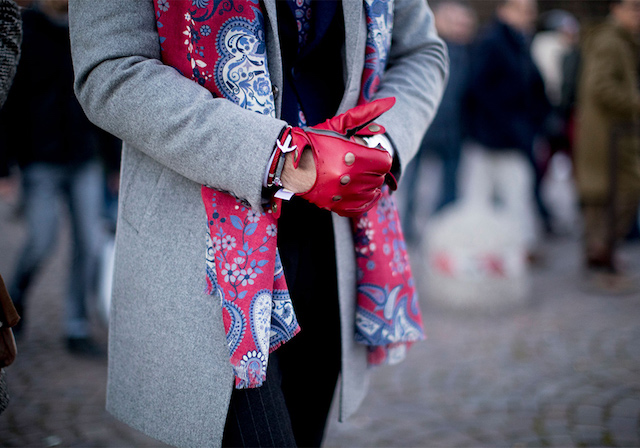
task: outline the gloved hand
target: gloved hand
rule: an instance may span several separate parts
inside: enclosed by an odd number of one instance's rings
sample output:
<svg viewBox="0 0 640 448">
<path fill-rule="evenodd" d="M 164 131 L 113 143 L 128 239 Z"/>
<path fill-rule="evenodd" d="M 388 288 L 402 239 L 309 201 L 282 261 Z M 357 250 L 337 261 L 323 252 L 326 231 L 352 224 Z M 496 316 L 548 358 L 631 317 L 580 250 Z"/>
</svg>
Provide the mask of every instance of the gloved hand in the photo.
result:
<svg viewBox="0 0 640 448">
<path fill-rule="evenodd" d="M 312 127 L 304 129 L 293 127 L 283 134 L 279 147 L 284 152 L 292 152 L 294 170 L 298 168 L 304 150 L 312 151 L 316 172 L 315 184 L 307 191 L 296 194 L 322 208 L 333 211 L 343 216 L 352 217 L 363 213 L 373 207 L 381 195 L 381 188 L 392 166 L 392 157 L 383 147 L 369 148 L 361 138 L 384 133 L 386 129 L 372 122 L 395 104 L 395 98 L 384 98 L 351 109 L 345 113 Z M 395 188 L 395 181 L 390 177 L 390 185 Z"/>
</svg>

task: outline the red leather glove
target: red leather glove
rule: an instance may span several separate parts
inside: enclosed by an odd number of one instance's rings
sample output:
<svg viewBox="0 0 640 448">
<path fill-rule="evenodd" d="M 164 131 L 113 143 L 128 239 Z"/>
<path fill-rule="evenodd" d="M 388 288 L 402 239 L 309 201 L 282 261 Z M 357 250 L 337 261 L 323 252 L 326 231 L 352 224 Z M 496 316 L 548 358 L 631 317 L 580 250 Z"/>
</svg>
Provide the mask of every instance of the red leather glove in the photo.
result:
<svg viewBox="0 0 640 448">
<path fill-rule="evenodd" d="M 298 168 L 302 152 L 306 149 L 312 150 L 316 168 L 316 181 L 312 188 L 298 195 L 321 208 L 333 211 L 343 216 L 352 217 L 357 216 L 373 207 L 381 195 L 381 188 L 392 166 L 392 157 L 383 147 L 372 148 L 357 142 L 356 137 L 365 137 L 385 133 L 385 128 L 372 122 L 396 103 L 394 97 L 377 100 L 351 109 L 345 113 L 310 128 L 290 128 L 290 133 L 283 135 L 281 141 L 286 141 L 290 135 L 289 148 L 293 149 L 293 167 Z M 288 148 L 282 148 L 285 153 Z"/>
</svg>

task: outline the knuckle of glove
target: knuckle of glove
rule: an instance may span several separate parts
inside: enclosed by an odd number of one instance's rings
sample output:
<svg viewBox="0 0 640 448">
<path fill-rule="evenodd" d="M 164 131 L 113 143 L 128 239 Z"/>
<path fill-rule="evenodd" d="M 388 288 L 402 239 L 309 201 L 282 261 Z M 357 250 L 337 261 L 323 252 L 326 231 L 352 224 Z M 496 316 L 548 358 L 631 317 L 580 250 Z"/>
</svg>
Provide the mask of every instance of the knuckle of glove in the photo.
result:
<svg viewBox="0 0 640 448">
<path fill-rule="evenodd" d="M 317 179 L 313 188 L 300 196 L 321 208 L 328 209 L 342 216 L 356 216 L 373 207 L 380 195 L 380 188 L 384 183 L 385 177 L 391 168 L 392 161 L 390 155 L 386 151 L 368 147 L 346 139 L 319 134 L 308 134 L 312 148 L 317 155 L 316 160 Z"/>
</svg>

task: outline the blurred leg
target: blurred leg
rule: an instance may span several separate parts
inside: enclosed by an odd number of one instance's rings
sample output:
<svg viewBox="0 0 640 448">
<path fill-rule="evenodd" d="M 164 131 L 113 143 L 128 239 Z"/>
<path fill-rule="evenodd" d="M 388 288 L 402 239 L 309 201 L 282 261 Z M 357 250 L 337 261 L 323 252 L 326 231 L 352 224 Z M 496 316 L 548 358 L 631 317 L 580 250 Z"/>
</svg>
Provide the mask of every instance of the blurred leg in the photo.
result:
<svg viewBox="0 0 640 448">
<path fill-rule="evenodd" d="M 536 238 L 536 220 L 533 189 L 534 185 L 534 175 L 533 170 L 525 155 L 515 150 L 496 153 L 494 161 L 496 171 L 495 178 L 497 194 L 502 202 L 507 213 L 520 228 L 524 243 L 528 249 L 533 249 Z"/>
<path fill-rule="evenodd" d="M 9 292 L 20 315 L 24 317 L 25 297 L 32 280 L 44 260 L 52 251 L 58 231 L 58 204 L 57 199 L 60 188 L 60 172 L 58 167 L 46 164 L 34 164 L 24 168 L 22 172 L 24 219 L 27 229 L 27 238 L 18 261 L 15 273 L 10 284 Z"/>
<path fill-rule="evenodd" d="M 491 153 L 485 148 L 478 144 L 469 144 L 465 151 L 464 182 L 461 183 L 462 197 L 466 200 L 475 205 L 490 206 L 493 195 L 493 181 Z"/>
<path fill-rule="evenodd" d="M 443 158 L 442 161 L 442 189 L 440 199 L 436 210 L 440 210 L 447 205 L 456 201 L 458 195 L 457 192 L 457 183 L 458 169 L 460 161 L 459 157 Z"/>
<path fill-rule="evenodd" d="M 73 239 L 72 259 L 66 308 L 66 336 L 71 337 L 85 337 L 89 335 L 87 304 L 87 299 L 94 292 L 98 256 L 102 239 L 103 226 L 101 216 L 103 196 L 103 179 L 101 167 L 96 163 L 89 163 L 76 168 L 68 174 L 67 197 L 71 219 Z"/>
<path fill-rule="evenodd" d="M 633 227 L 638 215 L 638 210 L 640 199 L 639 195 L 635 192 L 624 192 L 620 191 L 618 195 L 619 200 L 617 205 L 616 220 L 616 234 L 617 240 L 622 240 L 629 232 Z"/>
<path fill-rule="evenodd" d="M 613 254 L 609 244 L 609 216 L 608 218 L 609 210 L 606 204 L 587 203 L 582 206 L 584 229 L 584 250 L 585 262 L 588 268 L 599 269 L 613 270 Z"/>
</svg>

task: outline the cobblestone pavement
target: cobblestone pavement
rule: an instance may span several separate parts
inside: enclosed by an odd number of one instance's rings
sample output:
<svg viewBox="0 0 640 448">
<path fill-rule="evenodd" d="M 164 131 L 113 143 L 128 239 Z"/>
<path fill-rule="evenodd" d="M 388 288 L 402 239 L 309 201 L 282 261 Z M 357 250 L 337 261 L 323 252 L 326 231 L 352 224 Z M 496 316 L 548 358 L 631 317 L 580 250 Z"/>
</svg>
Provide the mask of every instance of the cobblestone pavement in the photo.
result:
<svg viewBox="0 0 640 448">
<path fill-rule="evenodd" d="M 324 445 L 331 447 L 625 446 L 640 446 L 640 294 L 612 297 L 594 295 L 582 291 L 577 240 L 567 237 L 543 243 L 544 263 L 533 271 L 533 298 L 526 306 L 488 313 L 458 313 L 432 307 L 426 296 L 422 298 L 429 340 L 414 346 L 405 362 L 399 366 L 378 368 L 373 374 L 371 391 L 362 407 L 350 421 L 340 424 L 332 418 Z M 67 355 L 61 337 L 61 299 L 65 283 L 68 231 L 64 230 L 61 244 L 43 269 L 31 294 L 25 339 L 20 340 L 18 361 L 6 370 L 12 402 L 0 419 L 0 446 L 78 446 L 139 447 L 161 445 L 111 418 L 104 410 L 106 359 L 88 360 Z M 7 204 L 0 202 L 0 274 L 10 276 L 24 233 Z M 640 246 L 629 245 L 624 252 L 630 271 L 640 272 Z M 106 344 L 106 327 L 96 324 L 95 336 Z"/>
</svg>

